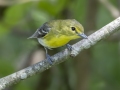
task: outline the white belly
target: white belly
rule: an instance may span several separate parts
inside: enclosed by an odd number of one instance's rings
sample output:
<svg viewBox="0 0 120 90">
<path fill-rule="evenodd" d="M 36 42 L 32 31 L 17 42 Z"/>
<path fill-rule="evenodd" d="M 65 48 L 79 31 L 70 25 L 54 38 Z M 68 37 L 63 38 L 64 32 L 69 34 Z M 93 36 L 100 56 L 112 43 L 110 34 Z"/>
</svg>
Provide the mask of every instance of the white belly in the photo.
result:
<svg viewBox="0 0 120 90">
<path fill-rule="evenodd" d="M 39 43 L 43 46 L 49 49 L 50 49 L 52 48 L 48 47 L 42 38 L 37 38 Z"/>
</svg>

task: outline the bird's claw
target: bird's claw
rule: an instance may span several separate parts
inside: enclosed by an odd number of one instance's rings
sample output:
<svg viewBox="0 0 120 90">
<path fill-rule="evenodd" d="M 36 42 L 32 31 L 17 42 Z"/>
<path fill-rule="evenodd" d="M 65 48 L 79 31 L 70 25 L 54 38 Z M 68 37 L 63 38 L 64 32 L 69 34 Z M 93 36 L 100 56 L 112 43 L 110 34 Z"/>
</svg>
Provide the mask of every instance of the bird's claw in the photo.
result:
<svg viewBox="0 0 120 90">
<path fill-rule="evenodd" d="M 52 65 L 53 61 L 50 55 L 46 54 L 46 56 L 48 63 Z"/>
<path fill-rule="evenodd" d="M 66 45 L 68 50 L 71 51 L 73 50 L 73 47 L 69 44 Z"/>
</svg>

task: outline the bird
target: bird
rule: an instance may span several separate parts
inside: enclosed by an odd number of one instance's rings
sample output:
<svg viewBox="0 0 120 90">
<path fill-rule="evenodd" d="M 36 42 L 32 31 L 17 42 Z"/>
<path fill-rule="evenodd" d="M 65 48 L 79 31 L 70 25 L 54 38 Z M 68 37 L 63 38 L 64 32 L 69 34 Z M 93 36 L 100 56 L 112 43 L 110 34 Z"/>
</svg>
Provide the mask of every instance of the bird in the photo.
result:
<svg viewBox="0 0 120 90">
<path fill-rule="evenodd" d="M 77 20 L 73 19 L 61 19 L 59 20 L 53 20 L 46 22 L 40 27 L 36 30 L 34 34 L 29 37 L 29 39 L 34 38 L 36 38 L 38 41 L 45 49 L 47 61 L 50 63 L 48 64 L 52 64 L 52 62 L 53 62 L 51 57 L 48 53 L 47 49 L 51 49 L 61 47 L 65 45 L 67 46 L 68 50 L 72 51 L 71 50 L 73 49 L 71 45 L 67 43 L 70 41 L 75 39 L 82 38 L 86 39 L 88 38 L 87 35 L 84 34 L 84 29 L 83 27 Z"/>
</svg>

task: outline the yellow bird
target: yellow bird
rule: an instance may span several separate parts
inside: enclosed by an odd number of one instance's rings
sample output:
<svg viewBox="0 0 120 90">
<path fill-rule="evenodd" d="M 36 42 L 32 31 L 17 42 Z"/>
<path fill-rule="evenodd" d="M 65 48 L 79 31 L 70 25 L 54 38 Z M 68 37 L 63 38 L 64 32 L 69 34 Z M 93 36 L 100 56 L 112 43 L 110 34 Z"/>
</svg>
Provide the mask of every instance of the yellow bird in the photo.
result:
<svg viewBox="0 0 120 90">
<path fill-rule="evenodd" d="M 67 43 L 71 40 L 78 39 L 76 38 L 81 38 L 81 37 L 86 39 L 87 37 L 84 33 L 84 29 L 82 25 L 77 21 L 74 19 L 67 19 L 65 20 L 54 20 L 44 23 L 41 27 L 37 29 L 35 33 L 30 37 L 28 38 L 37 38 L 39 43 L 43 46 L 44 46 L 44 47 L 46 51 L 46 56 L 49 63 L 52 64 L 52 60 L 50 56 L 49 54 L 48 56 L 47 49 L 47 48 L 50 49 L 60 47 L 66 45 L 67 45 L 67 47 L 70 51 L 72 50 L 72 46 L 68 44 Z"/>
</svg>

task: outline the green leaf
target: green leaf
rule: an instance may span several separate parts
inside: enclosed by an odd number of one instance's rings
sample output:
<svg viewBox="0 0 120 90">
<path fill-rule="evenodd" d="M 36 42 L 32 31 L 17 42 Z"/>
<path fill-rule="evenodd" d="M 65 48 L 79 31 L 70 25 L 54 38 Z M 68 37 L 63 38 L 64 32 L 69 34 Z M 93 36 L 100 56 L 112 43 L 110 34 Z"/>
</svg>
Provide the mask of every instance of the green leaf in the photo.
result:
<svg viewBox="0 0 120 90">
<path fill-rule="evenodd" d="M 39 8 L 49 13 L 49 14 L 54 16 L 60 12 L 66 5 L 67 0 L 51 0 L 53 1 L 49 0 L 50 1 L 45 0 L 47 1 L 41 1 L 39 4 Z"/>
<path fill-rule="evenodd" d="M 8 28 L 6 27 L 7 26 L 1 23 L 0 24 L 0 38 L 5 35 L 9 32 Z"/>
<path fill-rule="evenodd" d="M 4 20 L 4 21 L 7 25 L 11 27 L 11 26 L 15 25 L 20 21 L 21 21 L 24 16 L 25 18 L 25 15 L 27 11 L 28 5 L 30 4 L 20 4 L 18 5 L 19 4 L 12 6 L 7 9 L 5 13 Z"/>
</svg>

